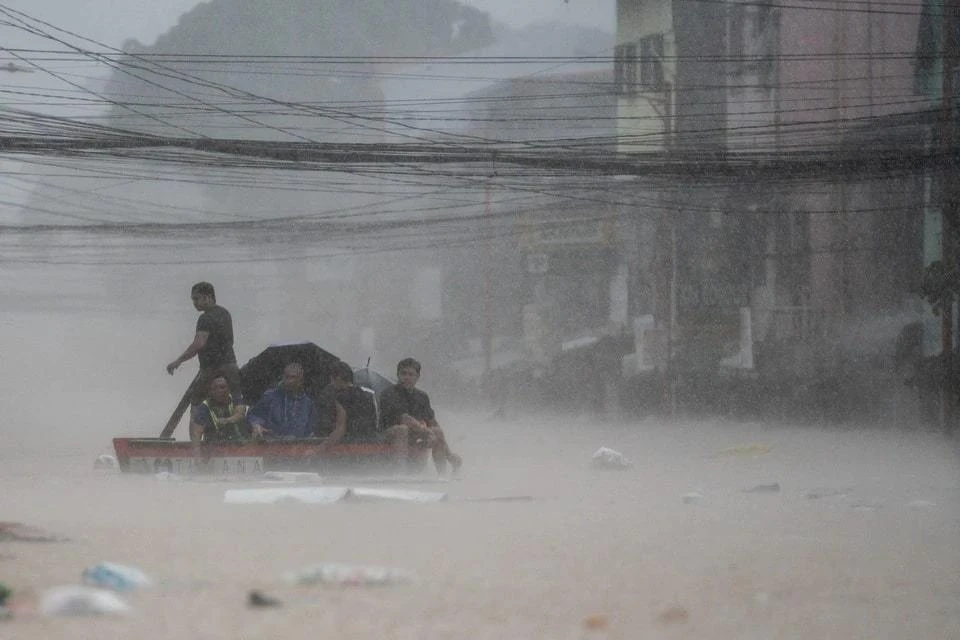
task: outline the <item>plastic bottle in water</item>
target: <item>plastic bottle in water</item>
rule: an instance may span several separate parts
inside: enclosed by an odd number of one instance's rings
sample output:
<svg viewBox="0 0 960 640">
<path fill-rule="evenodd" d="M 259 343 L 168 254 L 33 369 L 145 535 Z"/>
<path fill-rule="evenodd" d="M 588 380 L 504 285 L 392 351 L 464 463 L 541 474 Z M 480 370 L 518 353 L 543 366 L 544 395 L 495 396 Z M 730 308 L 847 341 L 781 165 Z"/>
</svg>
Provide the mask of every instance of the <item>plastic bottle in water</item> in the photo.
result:
<svg viewBox="0 0 960 640">
<path fill-rule="evenodd" d="M 416 578 L 414 574 L 408 571 L 393 568 L 374 566 L 362 566 L 337 563 L 323 563 L 284 573 L 283 577 L 286 582 L 303 585 L 318 584 L 349 586 L 382 586 L 407 583 L 413 582 Z"/>
<path fill-rule="evenodd" d="M 152 585 L 151 579 L 139 569 L 110 562 L 104 562 L 86 569 L 82 573 L 83 582 L 90 585 L 109 589 L 120 592 L 131 591 Z"/>
</svg>

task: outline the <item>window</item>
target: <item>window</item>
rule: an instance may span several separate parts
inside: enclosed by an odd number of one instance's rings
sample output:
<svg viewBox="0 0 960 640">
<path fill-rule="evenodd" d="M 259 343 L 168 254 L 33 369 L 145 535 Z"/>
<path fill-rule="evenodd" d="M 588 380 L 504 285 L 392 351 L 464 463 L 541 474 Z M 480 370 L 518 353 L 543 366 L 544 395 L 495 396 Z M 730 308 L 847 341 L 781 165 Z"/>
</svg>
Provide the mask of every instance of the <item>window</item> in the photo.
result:
<svg viewBox="0 0 960 640">
<path fill-rule="evenodd" d="M 729 8 L 728 54 L 736 67 L 743 63 L 743 59 L 745 52 L 746 39 L 745 34 L 745 25 L 747 22 L 747 6 L 740 4 L 735 4 Z"/>
<path fill-rule="evenodd" d="M 618 95 L 629 95 L 636 92 L 638 76 L 638 71 L 637 46 L 634 44 L 626 44 L 615 47 L 614 75 L 615 91 Z"/>
<path fill-rule="evenodd" d="M 663 59 L 664 55 L 664 38 L 660 33 L 642 38 L 640 42 L 641 55 L 640 72 L 640 83 L 644 89 L 652 91 L 659 91 L 663 89 L 664 79 Z"/>
<path fill-rule="evenodd" d="M 735 74 L 759 74 L 762 84 L 769 84 L 772 80 L 776 55 L 779 45 L 777 38 L 779 16 L 770 4 L 736 4 L 730 7 L 728 17 L 728 52 L 731 62 L 731 72 Z"/>
<path fill-rule="evenodd" d="M 637 44 L 626 44 L 615 47 L 615 84 L 617 95 L 634 95 L 638 90 L 651 91 L 663 91 L 665 77 L 663 64 L 664 50 L 664 38 L 662 34 L 655 34 L 644 37 Z"/>
</svg>

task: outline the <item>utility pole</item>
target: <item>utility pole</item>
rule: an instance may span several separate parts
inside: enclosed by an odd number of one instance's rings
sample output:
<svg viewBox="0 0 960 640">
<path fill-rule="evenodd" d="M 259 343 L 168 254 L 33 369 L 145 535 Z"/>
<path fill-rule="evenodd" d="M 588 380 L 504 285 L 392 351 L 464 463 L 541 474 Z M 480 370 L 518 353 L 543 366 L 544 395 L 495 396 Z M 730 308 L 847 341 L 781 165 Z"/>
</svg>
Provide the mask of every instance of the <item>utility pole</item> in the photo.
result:
<svg viewBox="0 0 960 640">
<path fill-rule="evenodd" d="M 836 177 L 835 187 L 836 199 L 836 215 L 835 222 L 832 226 L 833 232 L 841 238 L 839 243 L 842 253 L 838 256 L 834 256 L 834 271 L 839 277 L 839 290 L 837 296 L 841 318 L 844 322 L 853 305 L 851 279 L 850 249 L 852 244 L 847 218 L 848 200 L 847 183 L 848 177 L 841 174 Z M 847 128 L 846 86 L 848 81 L 846 77 L 847 19 L 842 0 L 836 3 L 837 10 L 834 31 L 834 103 L 837 139 L 842 140 Z"/>
<path fill-rule="evenodd" d="M 659 212 L 654 239 L 656 250 L 653 269 L 654 285 L 654 297 L 653 301 L 655 324 L 658 335 L 662 337 L 663 351 L 663 359 L 660 363 L 660 405 L 664 415 L 672 418 L 675 414 L 673 344 L 675 337 L 675 292 L 676 288 L 675 275 L 675 249 L 676 243 L 675 220 L 676 212 L 667 206 L 663 206 Z"/>
<path fill-rule="evenodd" d="M 956 279 L 957 265 L 955 239 L 958 228 L 958 215 L 957 188 L 958 170 L 956 140 L 956 89 L 954 79 L 958 54 L 957 29 L 957 0 L 943 0 L 941 24 L 941 97 L 939 115 L 939 143 L 942 166 L 940 179 L 941 205 L 941 258 L 945 272 L 952 279 Z M 941 386 L 940 418 L 942 430 L 948 434 L 952 433 L 955 419 L 956 395 L 954 372 L 954 347 L 953 314 L 954 297 L 948 287 L 942 300 L 941 317 L 941 358 L 945 365 L 944 382 Z"/>
<path fill-rule="evenodd" d="M 874 86 L 875 79 L 874 66 L 874 16 L 872 0 L 867 0 L 867 19 L 866 36 L 867 64 L 867 83 L 868 105 L 868 114 L 871 118 L 875 115 L 874 103 L 875 99 Z"/>
<path fill-rule="evenodd" d="M 661 364 L 660 391 L 660 404 L 664 415 L 672 419 L 676 413 L 677 404 L 675 383 L 676 365 L 674 358 L 674 342 L 676 338 L 676 322 L 677 252 L 676 223 L 680 211 L 663 203 L 657 221 L 654 240 L 656 249 L 654 268 L 654 312 L 656 327 L 664 342 L 664 360 Z M 668 153 L 675 148 L 676 125 L 674 119 L 673 83 L 667 82 L 665 89 L 666 99 L 662 116 L 663 126 L 662 149 Z"/>
<path fill-rule="evenodd" d="M 483 307 L 482 347 L 483 359 L 483 373 L 485 378 L 489 375 L 492 369 L 493 339 L 493 257 L 492 238 L 493 234 L 491 212 L 491 184 L 492 176 L 484 182 L 484 211 L 482 227 L 483 255 L 482 275 L 483 281 L 482 293 Z"/>
</svg>

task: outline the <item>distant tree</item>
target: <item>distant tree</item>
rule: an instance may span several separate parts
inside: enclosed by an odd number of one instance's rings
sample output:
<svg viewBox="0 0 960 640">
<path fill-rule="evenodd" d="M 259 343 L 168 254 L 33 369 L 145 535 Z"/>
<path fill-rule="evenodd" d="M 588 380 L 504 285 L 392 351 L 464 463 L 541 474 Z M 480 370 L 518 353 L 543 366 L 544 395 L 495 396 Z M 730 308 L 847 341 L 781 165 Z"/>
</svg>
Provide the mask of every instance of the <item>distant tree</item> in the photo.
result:
<svg viewBox="0 0 960 640">
<path fill-rule="evenodd" d="M 333 104 L 358 101 L 370 105 L 382 100 L 380 77 L 397 69 L 397 65 L 330 60 L 309 64 L 277 61 L 236 63 L 229 60 L 185 61 L 174 58 L 151 58 L 149 62 L 132 57 L 150 54 L 253 56 L 295 56 L 368 57 L 454 55 L 489 45 L 495 36 L 488 14 L 451 0 L 287 0 L 278 3 L 259 0 L 210 0 L 183 14 L 176 25 L 148 46 L 131 39 L 124 43 L 124 51 L 132 56 L 110 78 L 106 93 L 117 98 L 109 120 L 115 127 L 182 136 L 186 131 L 218 137 L 234 135 L 276 137 L 277 129 L 244 127 L 224 128 L 215 117 L 215 110 L 199 101 L 215 103 L 223 92 L 203 86 L 213 82 L 218 87 L 246 92 L 282 101 Z M 255 119 L 282 129 L 293 125 L 291 113 L 273 118 L 267 113 L 256 112 Z M 322 132 L 327 139 L 335 135 L 336 121 L 331 120 Z M 187 95 L 194 97 L 189 111 L 176 110 Z"/>
<path fill-rule="evenodd" d="M 154 45 L 148 47 L 131 40 L 125 47 L 130 53 L 201 53 L 236 54 L 401 56 L 450 55 L 486 46 L 492 42 L 493 32 L 489 16 L 485 13 L 452 0 L 292 0 L 274 3 L 260 0 L 214 0 L 201 4 L 182 15 L 177 25 L 159 37 Z"/>
</svg>

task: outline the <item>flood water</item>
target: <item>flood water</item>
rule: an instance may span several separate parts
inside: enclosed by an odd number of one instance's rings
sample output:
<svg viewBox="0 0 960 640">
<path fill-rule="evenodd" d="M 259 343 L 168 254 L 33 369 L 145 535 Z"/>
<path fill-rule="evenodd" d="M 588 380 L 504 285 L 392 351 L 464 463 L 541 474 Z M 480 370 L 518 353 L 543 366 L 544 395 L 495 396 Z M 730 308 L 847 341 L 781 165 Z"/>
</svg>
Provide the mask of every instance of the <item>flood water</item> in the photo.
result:
<svg viewBox="0 0 960 640">
<path fill-rule="evenodd" d="M 0 541 L 0 578 L 26 603 L 52 586 L 79 583 L 82 570 L 103 560 L 136 566 L 154 578 L 157 587 L 125 596 L 133 610 L 125 617 L 43 617 L 26 610 L 0 626 L 5 638 L 277 638 L 286 637 L 436 639 L 721 638 L 949 638 L 960 630 L 960 470 L 955 442 L 918 428 L 842 427 L 648 419 L 605 424 L 582 416 L 491 416 L 460 412 L 447 398 L 434 398 L 441 423 L 466 462 L 459 480 L 409 486 L 448 494 L 447 501 L 433 504 L 378 503 L 235 505 L 223 503 L 227 489 L 262 486 L 259 481 L 167 481 L 92 468 L 97 454 L 110 453 L 112 435 L 156 435 L 187 381 L 162 372 L 187 337 L 167 318 L 129 317 L 91 311 L 9 314 L 2 334 L 4 445 L 0 450 L 0 520 L 22 522 L 71 539 L 66 542 L 38 543 Z M 328 561 L 403 568 L 419 576 L 415 583 L 385 587 L 291 586 L 280 579 L 287 570 Z M 590 456 L 601 445 L 623 452 L 635 465 L 621 472 L 590 469 Z M 252 588 L 284 601 L 277 609 L 250 609 L 245 601 Z M 780 491 L 744 492 L 754 486 L 777 483 Z"/>
</svg>

